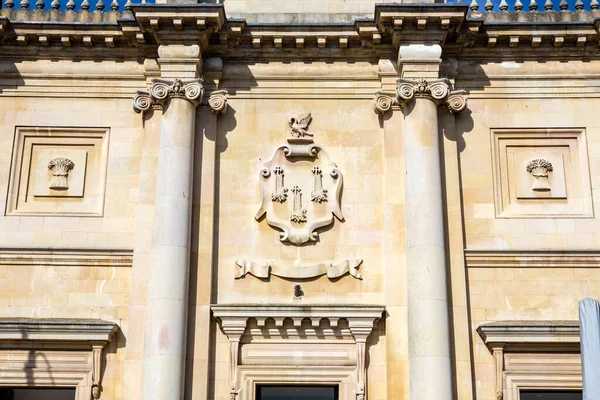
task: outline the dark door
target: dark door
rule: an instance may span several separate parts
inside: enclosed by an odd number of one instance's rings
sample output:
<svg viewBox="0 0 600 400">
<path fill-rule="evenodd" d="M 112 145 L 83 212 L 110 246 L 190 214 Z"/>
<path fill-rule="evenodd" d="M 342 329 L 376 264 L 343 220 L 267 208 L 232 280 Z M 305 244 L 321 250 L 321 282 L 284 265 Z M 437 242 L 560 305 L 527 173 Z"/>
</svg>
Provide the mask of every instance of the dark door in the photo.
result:
<svg viewBox="0 0 600 400">
<path fill-rule="evenodd" d="M 338 400 L 338 386 L 258 386 L 257 391 L 257 400 Z"/>
<path fill-rule="evenodd" d="M 75 388 L 0 388 L 0 400 L 75 400 Z"/>
<path fill-rule="evenodd" d="M 582 391 L 520 391 L 520 400 L 582 400 Z"/>
</svg>

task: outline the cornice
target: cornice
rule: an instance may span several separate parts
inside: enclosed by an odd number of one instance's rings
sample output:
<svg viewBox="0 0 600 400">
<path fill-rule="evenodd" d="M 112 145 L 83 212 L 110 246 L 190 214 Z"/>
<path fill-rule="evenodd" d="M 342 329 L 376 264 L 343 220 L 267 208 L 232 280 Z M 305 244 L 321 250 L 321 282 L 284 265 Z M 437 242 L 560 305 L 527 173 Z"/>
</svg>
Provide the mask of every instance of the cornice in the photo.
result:
<svg viewBox="0 0 600 400">
<path fill-rule="evenodd" d="M 400 44 L 421 43 L 442 44 L 446 42 L 449 33 L 458 32 L 466 18 L 469 9 L 467 4 L 454 4 L 442 3 L 433 5 L 427 4 L 395 4 L 376 4 L 375 9 L 375 22 L 380 32 L 384 32 L 391 37 L 394 48 L 398 48 Z"/>
<path fill-rule="evenodd" d="M 375 305 L 306 305 L 298 306 L 294 305 L 274 304 L 267 305 L 261 304 L 212 304 L 211 309 L 213 315 L 220 323 L 225 333 L 229 336 L 239 336 L 243 334 L 250 318 L 256 319 L 258 327 L 264 327 L 269 319 L 273 320 L 276 327 L 282 328 L 286 319 L 291 320 L 294 327 L 299 328 L 305 319 L 309 319 L 311 327 L 319 327 L 322 320 L 326 320 L 332 328 L 337 327 L 340 319 L 345 319 L 348 323 L 350 331 L 357 341 L 364 341 L 373 329 L 375 323 L 382 318 L 385 310 L 385 306 Z"/>
<path fill-rule="evenodd" d="M 497 321 L 480 325 L 476 330 L 486 345 L 490 348 L 500 345 L 530 345 L 535 344 L 539 345 L 558 344 L 578 344 L 580 340 L 579 324 L 578 321 Z"/>
<path fill-rule="evenodd" d="M 86 266 L 109 267 L 131 267 L 133 260 L 133 250 L 99 250 L 67 249 L 42 249 L 20 248 L 5 248 L 0 250 L 0 265 L 36 265 L 59 266 Z"/>
<path fill-rule="evenodd" d="M 151 36 L 155 44 L 195 43 L 200 45 L 201 49 L 207 49 L 209 36 L 214 33 L 221 32 L 226 19 L 223 4 L 174 4 L 145 4 L 131 5 L 133 17 L 144 36 Z"/>
<path fill-rule="evenodd" d="M 70 319 L 50 318 L 46 319 L 34 318 L 0 318 L 0 340 L 20 341 L 27 340 L 61 342 L 110 342 L 113 336 L 119 328 L 115 323 L 97 319 Z"/>
<path fill-rule="evenodd" d="M 473 59 L 587 59 L 600 58 L 600 11 L 488 12 L 470 12 L 468 4 L 377 4 L 374 9 L 373 18 L 358 18 L 351 22 L 297 23 L 249 22 L 243 19 L 227 18 L 222 4 L 135 4 L 126 12 L 68 12 L 0 9 L 0 44 L 3 56 L 29 58 L 96 59 L 134 59 L 155 58 L 160 44 L 198 43 L 203 54 L 236 60 L 259 60 L 300 59 L 304 60 L 393 58 L 400 43 L 441 43 L 445 57 Z"/>
<path fill-rule="evenodd" d="M 600 267 L 600 252 L 596 251 L 549 251 L 543 250 L 537 251 L 473 250 L 465 250 L 465 258 L 467 268 L 585 268 L 589 267 L 596 268 Z"/>
<path fill-rule="evenodd" d="M 381 318 L 385 307 L 381 305 L 318 305 L 320 304 L 298 306 L 294 305 L 276 304 L 263 305 L 259 304 L 254 305 L 250 304 L 214 304 L 210 306 L 214 316 L 218 318 L 225 317 L 269 318 L 309 318 L 313 317 L 330 318 Z"/>
</svg>

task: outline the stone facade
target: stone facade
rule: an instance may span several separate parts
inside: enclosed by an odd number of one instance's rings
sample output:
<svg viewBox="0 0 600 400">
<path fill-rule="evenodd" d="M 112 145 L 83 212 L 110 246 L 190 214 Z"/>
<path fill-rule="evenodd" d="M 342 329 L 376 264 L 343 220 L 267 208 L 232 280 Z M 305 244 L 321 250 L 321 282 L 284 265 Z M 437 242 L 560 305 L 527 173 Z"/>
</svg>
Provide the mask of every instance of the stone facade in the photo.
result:
<svg viewBox="0 0 600 400">
<path fill-rule="evenodd" d="M 464 4 L 375 2 L 370 0 L 228 0 L 197 5 L 187 1 L 166 4 L 52 3 L 5 0 L 0 11 L 0 203 L 0 370 L 0 387 L 75 387 L 77 399 L 160 399 L 255 400 L 258 385 L 336 385 L 339 400 L 519 399 L 520 390 L 582 390 L 576 302 L 600 292 L 600 224 L 596 215 L 600 201 L 600 124 L 594 116 L 600 105 L 599 3 L 520 5 Z"/>
</svg>

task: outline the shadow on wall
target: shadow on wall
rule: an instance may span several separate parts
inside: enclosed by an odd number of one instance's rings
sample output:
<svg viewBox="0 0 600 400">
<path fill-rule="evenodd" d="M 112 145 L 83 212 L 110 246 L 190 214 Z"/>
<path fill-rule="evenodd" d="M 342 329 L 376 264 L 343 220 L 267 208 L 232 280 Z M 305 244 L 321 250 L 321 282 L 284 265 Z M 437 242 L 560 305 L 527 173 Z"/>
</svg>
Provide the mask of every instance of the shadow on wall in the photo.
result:
<svg viewBox="0 0 600 400">
<path fill-rule="evenodd" d="M 439 114 L 439 129 L 446 139 L 456 143 L 457 149 L 458 182 L 462 182 L 461 153 L 465 150 L 467 145 L 464 136 L 475 128 L 471 110 L 469 106 L 469 99 L 470 89 L 480 90 L 491 84 L 480 62 L 466 62 L 456 64 L 455 77 L 455 85 L 454 89 L 467 91 L 467 108 L 460 114 L 453 116 L 447 109 Z M 452 354 L 456 354 L 454 334 L 455 330 L 453 314 L 453 300 L 452 285 L 448 285 L 448 292 L 450 323 Z M 466 295 L 466 302 L 469 343 L 473 343 L 472 333 L 470 297 Z M 458 397 L 457 387 L 458 389 L 456 362 L 452 362 L 454 382 L 453 387 L 455 397 Z M 451 276 L 452 272 L 450 268 L 450 252 L 446 253 L 447 276 Z M 461 218 L 463 236 L 462 241 L 463 249 L 466 245 L 464 218 Z M 462 190 L 459 190 L 461 213 L 464 217 L 464 202 L 462 196 Z M 446 238 L 450 237 L 449 232 L 448 221 L 445 220 L 444 229 Z M 470 293 L 467 273 L 464 274 L 466 293 Z M 444 185 L 444 209 L 447 209 L 447 200 L 446 185 Z M 469 346 L 470 360 L 474 360 L 473 347 Z M 471 381 L 475 382 L 474 368 L 471 368 Z M 442 160 L 445 159 L 444 147 L 440 146 Z M 472 388 L 472 398 L 476 398 L 475 387 L 473 383 Z M 446 175 L 444 166 L 442 162 L 443 176 Z M 449 243 L 445 244 L 449 248 Z M 468 82 L 468 86 L 464 85 Z"/>
<path fill-rule="evenodd" d="M 2 60 L 0 63 L 0 93 L 3 93 L 7 90 L 16 90 L 20 86 L 24 86 L 25 83 L 14 61 L 6 60 Z"/>
<path fill-rule="evenodd" d="M 488 77 L 479 62 L 466 62 L 458 64 L 455 79 L 455 89 L 463 89 L 467 91 L 467 108 L 461 113 L 456 115 L 454 127 L 449 129 L 446 123 L 446 128 L 440 127 L 446 139 L 457 143 L 458 151 L 459 155 L 463 152 L 466 147 L 466 143 L 463 137 L 466 133 L 470 132 L 475 128 L 471 110 L 469 106 L 469 97 L 471 89 L 481 90 L 486 87 L 491 85 Z M 440 122 L 446 119 L 442 116 Z"/>
<path fill-rule="evenodd" d="M 185 374 L 185 398 L 190 399 L 197 396 L 200 389 L 193 387 L 206 385 L 207 398 L 214 398 L 215 394 L 214 379 L 214 369 L 210 368 L 204 374 L 206 380 L 198 384 L 195 372 L 194 354 L 197 348 L 202 348 L 207 344 L 209 350 L 207 366 L 214 365 L 215 355 L 215 342 L 216 326 L 215 321 L 211 318 L 210 322 L 208 343 L 196 343 L 198 323 L 203 325 L 204 321 L 197 321 L 197 308 L 196 301 L 200 276 L 201 263 L 209 263 L 211 270 L 211 292 L 208 296 L 210 303 L 217 303 L 216 288 L 218 284 L 219 234 L 220 175 L 221 154 L 228 148 L 227 135 L 237 128 L 236 108 L 229 103 L 226 113 L 215 116 L 206 107 L 198 108 L 196 123 L 195 157 L 193 183 L 193 194 L 194 198 L 192 210 L 191 245 L 192 251 L 190 259 L 188 324 L 187 335 L 187 354 Z M 204 177 L 214 181 L 213 216 L 213 224 L 212 229 L 202 229 L 200 220 L 202 212 L 201 198 L 202 178 L 202 155 L 205 147 L 209 142 L 215 146 L 214 173 L 212 177 Z M 198 251 L 200 243 L 212 242 L 212 258 L 208 261 L 199 257 Z M 249 78 L 243 80 L 243 86 L 248 88 L 258 85 L 246 64 L 237 68 L 243 69 L 243 76 Z M 221 85 L 220 88 L 227 89 L 230 97 L 235 96 L 235 88 L 231 88 Z M 206 2 L 222 4 L 223 0 L 213 1 Z M 229 76 L 226 72 L 223 76 Z"/>
</svg>

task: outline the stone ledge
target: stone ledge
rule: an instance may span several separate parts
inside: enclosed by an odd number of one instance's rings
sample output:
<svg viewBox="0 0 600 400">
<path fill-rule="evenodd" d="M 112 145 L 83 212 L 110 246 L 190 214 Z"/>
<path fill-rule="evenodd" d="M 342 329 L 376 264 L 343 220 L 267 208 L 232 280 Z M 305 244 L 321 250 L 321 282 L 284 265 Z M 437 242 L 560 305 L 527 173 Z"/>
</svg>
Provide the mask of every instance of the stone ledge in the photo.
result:
<svg viewBox="0 0 600 400">
<path fill-rule="evenodd" d="M 0 340 L 23 341 L 27 341 L 34 340 L 39 341 L 82 342 L 110 342 L 112 337 L 119 328 L 115 323 L 98 319 L 59 319 L 11 318 L 0 318 Z"/>
<path fill-rule="evenodd" d="M 476 329 L 486 345 L 491 348 L 501 344 L 578 344 L 580 340 L 579 324 L 578 321 L 497 321 L 481 325 Z"/>
<path fill-rule="evenodd" d="M 544 250 L 534 251 L 526 250 L 522 251 L 516 250 L 512 251 L 498 250 L 464 250 L 467 268 L 557 268 L 600 268 L 600 252 L 596 251 L 556 251 Z"/>
<path fill-rule="evenodd" d="M 266 305 L 262 304 L 258 305 L 242 304 L 215 304 L 210 306 L 215 317 L 228 316 L 251 318 L 264 318 L 275 317 L 298 318 L 309 318 L 313 317 L 330 318 L 381 318 L 386 307 L 380 305 L 294 305 L 276 304 Z"/>
<path fill-rule="evenodd" d="M 5 248 L 0 250 L 0 265 L 32 265 L 55 266 L 93 266 L 116 267 L 131 267 L 133 260 L 133 250 L 127 250 L 79 249 L 55 249 Z"/>
</svg>

